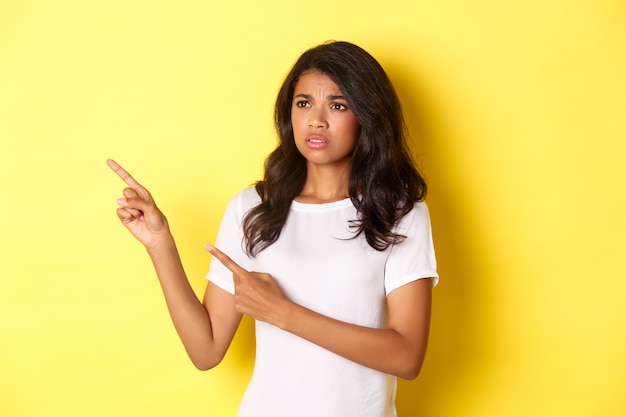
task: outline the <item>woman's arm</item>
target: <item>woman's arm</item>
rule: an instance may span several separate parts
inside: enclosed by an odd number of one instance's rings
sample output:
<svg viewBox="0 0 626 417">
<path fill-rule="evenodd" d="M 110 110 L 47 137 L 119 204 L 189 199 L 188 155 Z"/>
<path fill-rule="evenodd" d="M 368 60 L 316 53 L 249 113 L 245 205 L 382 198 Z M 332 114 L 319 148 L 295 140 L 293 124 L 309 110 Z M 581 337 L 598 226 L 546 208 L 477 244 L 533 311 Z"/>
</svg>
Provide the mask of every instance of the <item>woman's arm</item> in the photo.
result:
<svg viewBox="0 0 626 417">
<path fill-rule="evenodd" d="M 429 331 L 432 279 L 420 279 L 396 289 L 388 295 L 389 317 L 389 325 L 387 329 L 377 329 L 359 326 L 332 319 L 292 303 L 286 304 L 285 313 L 281 314 L 277 325 L 283 329 L 304 338 L 346 358 L 365 366 L 410 380 L 418 376 L 425 356 Z"/>
<path fill-rule="evenodd" d="M 173 239 L 170 234 L 162 244 L 147 249 L 154 266 L 163 291 L 170 316 L 177 332 L 193 364 L 200 370 L 207 370 L 217 365 L 223 358 L 233 338 L 242 316 L 234 307 L 233 296 L 209 281 L 201 304 L 188 281 Z"/>
<path fill-rule="evenodd" d="M 158 208 L 149 192 L 135 180 L 131 175 L 111 159 L 106 162 L 129 187 L 123 190 L 124 198 L 118 199 L 119 206 L 117 213 L 122 223 L 145 247 L 153 263 L 164 294 L 167 306 L 174 325 L 190 358 L 196 367 L 203 370 L 211 368 L 221 361 L 233 338 L 242 316 L 235 308 L 233 296 L 213 284 L 209 283 L 206 290 L 203 303 L 199 301 L 188 281 L 173 237 L 170 232 L 167 220 Z"/>
<path fill-rule="evenodd" d="M 293 303 L 284 296 L 277 284 L 270 275 L 246 271 L 235 263 L 226 255 L 212 246 L 207 246 L 208 251 L 233 272 L 235 284 L 235 308 L 242 313 L 277 326 L 359 364 L 407 379 L 414 379 L 419 373 L 425 356 L 429 330 L 431 303 L 432 279 L 421 279 L 405 285 L 393 291 L 388 295 L 389 317 L 389 325 L 387 329 L 370 328 L 339 321 L 320 314 Z"/>
</svg>

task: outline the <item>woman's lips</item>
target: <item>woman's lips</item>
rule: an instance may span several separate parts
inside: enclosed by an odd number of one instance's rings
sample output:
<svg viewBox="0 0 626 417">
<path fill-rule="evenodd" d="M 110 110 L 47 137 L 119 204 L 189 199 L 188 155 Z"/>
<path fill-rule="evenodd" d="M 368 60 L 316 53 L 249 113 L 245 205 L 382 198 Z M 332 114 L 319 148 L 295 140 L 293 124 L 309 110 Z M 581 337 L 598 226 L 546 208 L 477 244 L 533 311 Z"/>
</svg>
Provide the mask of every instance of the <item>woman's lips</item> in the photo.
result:
<svg viewBox="0 0 626 417">
<path fill-rule="evenodd" d="M 306 142 L 309 147 L 314 149 L 318 149 L 326 147 L 328 145 L 328 141 L 324 136 L 320 135 L 311 135 L 306 138 Z"/>
</svg>

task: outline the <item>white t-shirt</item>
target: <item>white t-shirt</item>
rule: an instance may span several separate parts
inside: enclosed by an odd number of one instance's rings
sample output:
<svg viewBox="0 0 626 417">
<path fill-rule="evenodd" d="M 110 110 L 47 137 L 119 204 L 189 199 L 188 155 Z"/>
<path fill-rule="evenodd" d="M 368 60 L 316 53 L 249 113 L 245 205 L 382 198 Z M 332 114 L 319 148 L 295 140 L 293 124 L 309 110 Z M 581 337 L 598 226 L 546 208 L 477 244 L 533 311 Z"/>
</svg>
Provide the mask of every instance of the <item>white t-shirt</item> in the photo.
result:
<svg viewBox="0 0 626 417">
<path fill-rule="evenodd" d="M 294 201 L 279 239 L 252 259 L 246 256 L 241 223 L 247 211 L 261 202 L 253 187 L 238 194 L 229 204 L 225 212 L 215 245 L 246 270 L 269 273 L 278 283 L 286 296 L 294 302 L 319 313 L 346 322 L 374 328 L 385 328 L 387 316 L 386 295 L 401 286 L 418 279 L 432 277 L 434 286 L 438 281 L 428 210 L 425 202 L 416 203 L 412 211 L 403 218 L 394 231 L 407 236 L 406 240 L 381 252 L 369 247 L 363 234 L 355 239 L 353 231 L 349 229 L 349 221 L 357 219 L 357 213 L 350 199 L 324 204 L 305 204 Z M 256 359 L 252 377 L 239 409 L 238 417 L 395 417 L 396 377 L 357 364 L 303 339 L 269 324 L 256 321 Z M 234 293 L 232 273 L 213 258 L 207 278 L 226 291 Z"/>
</svg>

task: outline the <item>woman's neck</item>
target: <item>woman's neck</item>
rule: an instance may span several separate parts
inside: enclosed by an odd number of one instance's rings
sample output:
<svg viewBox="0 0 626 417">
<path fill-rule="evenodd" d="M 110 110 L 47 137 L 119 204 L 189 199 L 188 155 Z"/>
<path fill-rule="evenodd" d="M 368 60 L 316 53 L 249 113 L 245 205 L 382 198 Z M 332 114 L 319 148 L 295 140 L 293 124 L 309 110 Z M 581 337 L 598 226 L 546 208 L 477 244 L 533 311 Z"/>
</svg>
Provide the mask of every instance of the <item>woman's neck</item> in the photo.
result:
<svg viewBox="0 0 626 417">
<path fill-rule="evenodd" d="M 346 166 L 339 168 L 331 167 L 307 166 L 307 176 L 304 187 L 295 200 L 302 203 L 317 204 L 327 203 L 342 200 L 349 197 L 349 181 L 350 167 Z"/>
</svg>

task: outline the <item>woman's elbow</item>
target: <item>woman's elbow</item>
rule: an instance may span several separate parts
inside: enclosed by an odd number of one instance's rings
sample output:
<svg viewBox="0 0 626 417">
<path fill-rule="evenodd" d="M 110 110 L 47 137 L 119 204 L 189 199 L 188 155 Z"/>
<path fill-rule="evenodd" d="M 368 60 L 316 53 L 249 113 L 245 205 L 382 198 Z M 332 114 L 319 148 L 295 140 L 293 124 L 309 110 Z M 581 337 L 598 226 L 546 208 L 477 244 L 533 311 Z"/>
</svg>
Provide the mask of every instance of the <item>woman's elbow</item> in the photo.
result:
<svg viewBox="0 0 626 417">
<path fill-rule="evenodd" d="M 410 357 L 406 358 L 400 362 L 397 371 L 395 374 L 396 376 L 406 380 L 412 380 L 416 379 L 420 372 L 424 361 L 424 354 L 417 355 L 411 355 Z"/>
<path fill-rule="evenodd" d="M 396 376 L 406 380 L 412 380 L 416 379 L 420 372 L 421 368 L 421 363 L 417 364 L 406 366 L 398 372 Z"/>
<path fill-rule="evenodd" d="M 196 359 L 195 361 L 193 358 L 191 359 L 193 364 L 198 370 L 202 371 L 206 371 L 211 369 L 218 365 L 221 361 L 213 361 Z"/>
<path fill-rule="evenodd" d="M 217 354 L 213 355 L 205 353 L 201 354 L 193 354 L 189 353 L 189 357 L 191 361 L 196 368 L 201 371 L 206 371 L 211 369 L 217 366 L 223 359 L 224 355 L 219 355 Z"/>
</svg>

